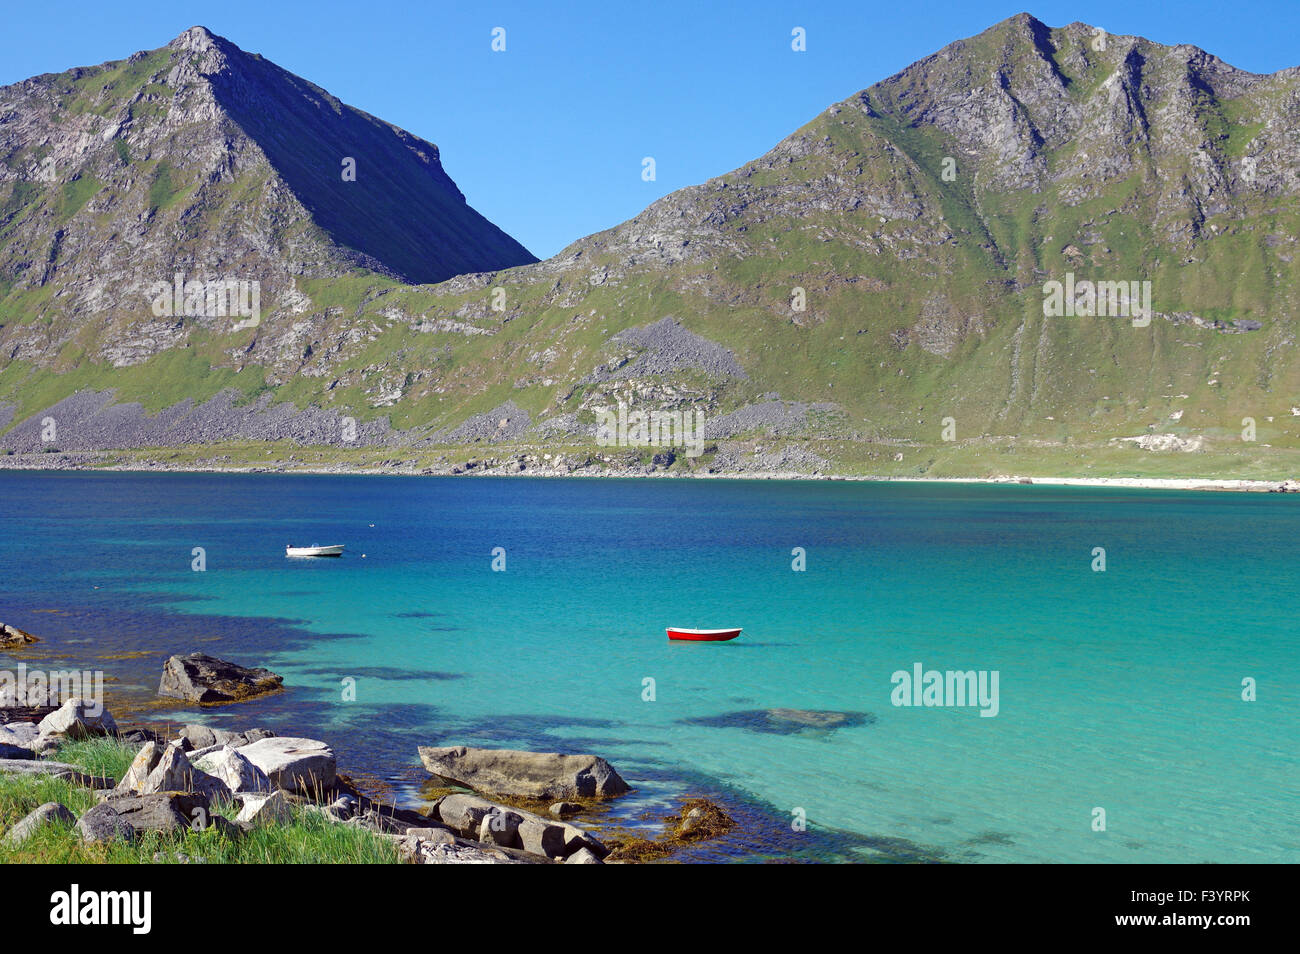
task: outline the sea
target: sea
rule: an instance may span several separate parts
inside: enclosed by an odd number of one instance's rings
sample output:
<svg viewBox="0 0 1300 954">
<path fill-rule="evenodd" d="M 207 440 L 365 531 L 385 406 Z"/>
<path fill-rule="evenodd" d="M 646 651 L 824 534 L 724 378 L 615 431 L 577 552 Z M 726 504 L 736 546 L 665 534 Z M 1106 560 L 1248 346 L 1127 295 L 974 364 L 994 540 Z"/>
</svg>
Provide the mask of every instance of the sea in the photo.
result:
<svg viewBox="0 0 1300 954">
<path fill-rule="evenodd" d="M 730 835 L 679 853 L 677 861 L 1042 863 L 1293 862 L 1300 860 L 1300 496 L 1031 485 L 819 481 L 0 471 L 0 620 L 40 636 L 39 645 L 0 657 L 0 669 L 102 670 L 107 704 L 121 722 L 258 727 L 330 742 L 345 773 L 375 795 L 418 809 L 433 793 L 417 746 L 459 744 L 599 754 L 635 788 L 588 823 L 652 835 L 685 797 L 710 797 L 738 822 Z M 164 659 L 196 651 L 282 674 L 283 693 L 208 709 L 156 696 Z M 667 626 L 744 629 L 729 643 L 670 642 Z M 345 544 L 340 559 L 287 559 L 285 545 Z"/>
</svg>

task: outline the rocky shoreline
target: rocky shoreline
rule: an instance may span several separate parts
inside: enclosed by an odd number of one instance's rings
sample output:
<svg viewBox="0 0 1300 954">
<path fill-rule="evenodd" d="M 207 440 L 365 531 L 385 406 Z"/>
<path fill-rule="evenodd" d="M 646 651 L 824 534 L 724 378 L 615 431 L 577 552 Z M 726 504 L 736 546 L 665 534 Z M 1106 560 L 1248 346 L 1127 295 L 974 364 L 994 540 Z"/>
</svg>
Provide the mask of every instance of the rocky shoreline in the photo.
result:
<svg viewBox="0 0 1300 954">
<path fill-rule="evenodd" d="M 1300 493 L 1300 479 L 1109 477 L 1049 477 L 1003 474 L 986 477 L 916 477 L 840 474 L 783 470 L 737 470 L 713 468 L 691 471 L 669 470 L 670 464 L 599 464 L 554 466 L 526 460 L 530 455 L 512 455 L 437 466 L 423 466 L 395 459 L 380 466 L 359 466 L 348 464 L 309 465 L 283 460 L 254 465 L 179 464 L 165 461 L 134 461 L 130 463 L 107 463 L 103 453 L 82 452 L 54 454 L 28 454 L 0 456 L 0 470 L 35 471 L 49 470 L 136 473 L 254 474 L 295 474 L 363 476 L 433 476 L 565 478 L 636 478 L 718 480 L 799 480 L 897 483 L 1027 485 L 1272 493 Z"/>
<path fill-rule="evenodd" d="M 599 756 L 451 746 L 420 747 L 418 753 L 436 793 L 423 811 L 402 808 L 367 797 L 339 768 L 332 746 L 318 739 L 280 736 L 262 727 L 235 732 L 192 723 L 176 729 L 144 725 L 122 728 L 103 705 L 77 696 L 60 702 L 53 687 L 23 685 L 0 692 L 0 778 L 17 775 L 57 779 L 95 792 L 95 805 L 77 815 L 61 802 L 44 802 L 3 833 L 3 844 L 15 848 L 52 822 L 73 826 L 84 844 L 133 843 L 150 832 L 178 834 L 214 829 L 221 838 L 238 840 L 265 826 L 290 826 L 304 816 L 365 831 L 393 845 L 403 861 L 423 864 L 614 863 L 664 857 L 678 846 L 724 833 L 733 823 L 719 807 L 698 799 L 687 805 L 656 840 L 618 835 L 612 841 L 576 824 L 572 818 L 634 790 L 607 761 Z M 230 704 L 280 690 L 281 678 L 265 669 L 251 669 L 196 653 L 167 659 L 158 693 L 206 704 Z M 134 758 L 120 780 L 53 758 L 67 742 L 101 738 L 134 751 Z"/>
</svg>

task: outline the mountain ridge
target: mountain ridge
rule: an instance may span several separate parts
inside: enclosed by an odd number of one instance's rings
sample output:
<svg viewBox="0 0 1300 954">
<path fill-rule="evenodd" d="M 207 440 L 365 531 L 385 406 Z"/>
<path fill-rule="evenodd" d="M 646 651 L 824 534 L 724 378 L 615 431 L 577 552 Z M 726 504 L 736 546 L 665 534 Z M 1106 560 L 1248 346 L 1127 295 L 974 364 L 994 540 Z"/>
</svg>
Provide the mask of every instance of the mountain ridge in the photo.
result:
<svg viewBox="0 0 1300 954">
<path fill-rule="evenodd" d="M 268 400 L 294 414 L 356 419 L 376 445 L 431 459 L 562 445 L 585 468 L 608 462 L 594 439 L 594 410 L 610 403 L 703 410 L 710 418 L 725 473 L 777 446 L 817 470 L 917 475 L 949 467 L 966 474 L 1029 458 L 1075 469 L 1185 467 L 1291 473 L 1297 439 L 1287 423 L 1300 399 L 1300 371 L 1294 359 L 1300 140 L 1300 68 L 1252 75 L 1189 45 L 1166 46 L 1077 24 L 1053 29 L 1021 13 L 833 104 L 755 161 L 659 200 L 625 223 L 577 240 L 547 261 L 463 273 L 436 285 L 408 285 L 357 272 L 302 284 L 302 311 L 243 338 L 186 339 L 187 361 L 169 391 L 78 367 L 61 386 L 42 376 L 38 394 L 55 398 L 112 387 L 120 401 L 139 400 L 141 420 L 188 397 L 195 408 L 230 388 L 233 402 Z M 1044 314 L 1044 284 L 1077 274 L 1080 281 L 1149 281 L 1155 305 L 1149 331 L 1104 318 L 1051 318 Z M 34 452 L 39 399 L 22 399 L 12 358 L 0 372 L 0 400 L 14 408 L 0 445 Z M 314 426 L 265 438 L 349 450 L 349 441 Z M 745 376 L 719 376 L 702 354 L 723 349 Z M 1141 447 L 1198 447 L 1172 459 Z M 167 347 L 142 361 L 182 364 Z M 1176 441 L 1126 443 L 1138 437 L 1168 432 Z M 1245 417 L 1253 419 L 1259 435 L 1242 438 Z M 949 440 L 940 421 L 952 418 L 957 436 Z"/>
</svg>

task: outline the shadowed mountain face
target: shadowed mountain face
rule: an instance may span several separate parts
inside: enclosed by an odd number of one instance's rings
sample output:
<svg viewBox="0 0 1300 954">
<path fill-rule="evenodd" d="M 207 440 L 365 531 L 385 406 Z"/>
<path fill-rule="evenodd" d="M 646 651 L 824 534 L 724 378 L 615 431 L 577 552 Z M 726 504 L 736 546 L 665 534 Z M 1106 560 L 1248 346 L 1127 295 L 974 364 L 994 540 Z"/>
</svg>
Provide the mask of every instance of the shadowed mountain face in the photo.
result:
<svg viewBox="0 0 1300 954">
<path fill-rule="evenodd" d="M 536 261 L 528 251 L 469 207 L 440 164 L 437 147 L 348 106 L 319 88 L 196 26 L 163 48 L 100 66 L 47 75 L 0 89 L 0 321 L 10 324 L 42 316 L 57 326 L 62 318 L 76 319 L 78 332 L 98 325 L 111 362 L 133 361 L 132 354 L 112 354 L 115 340 L 152 318 L 148 288 L 180 271 L 192 280 L 231 279 L 260 282 L 262 310 L 295 312 L 302 300 L 297 281 L 338 277 L 360 268 L 404 281 L 424 282 Z M 46 362 L 56 341 L 44 343 L 27 356 Z"/>
<path fill-rule="evenodd" d="M 342 103 L 323 90 L 261 58 L 244 53 L 228 41 L 195 28 L 178 40 L 196 54 L 195 66 L 211 85 L 216 104 L 255 143 L 317 224 L 339 245 L 357 252 L 382 269 L 410 282 L 435 282 L 465 272 L 484 271 L 537 261 L 526 249 L 473 210 L 440 164 L 438 147 Z M 356 179 L 343 177 L 344 159 L 356 162 Z"/>
<path fill-rule="evenodd" d="M 141 417 L 192 400 L 167 418 L 167 442 L 216 433 L 339 444 L 333 418 L 355 415 L 365 442 L 421 448 L 441 443 L 594 446 L 595 410 L 616 403 L 702 413 L 724 470 L 766 455 L 793 468 L 904 474 L 1013 472 L 1037 460 L 1077 473 L 1103 458 L 1114 472 L 1208 473 L 1207 455 L 1249 462 L 1259 476 L 1287 470 L 1297 461 L 1300 373 L 1294 350 L 1300 297 L 1300 69 L 1251 75 L 1191 46 L 1167 46 L 1078 24 L 1053 29 L 1022 13 L 837 103 L 745 167 L 661 199 L 624 224 L 579 240 L 549 261 L 413 287 L 335 265 L 350 229 L 400 243 L 406 221 L 384 183 L 418 162 L 422 145 L 291 77 L 256 59 L 187 95 L 181 115 L 196 121 L 180 166 L 142 133 L 107 134 L 93 106 L 132 81 L 131 116 L 157 106 L 144 61 L 27 81 L 0 96 L 0 144 L 36 114 L 7 103 L 61 101 L 60 121 L 93 156 L 111 155 L 119 138 L 144 151 L 132 194 L 158 197 L 156 212 L 84 181 L 119 174 L 87 160 L 81 177 L 45 185 L 19 172 L 40 169 L 40 150 L 10 156 L 0 201 L 0 361 L 0 445 L 39 450 L 39 412 L 81 391 L 115 392 L 62 405 L 89 448 L 157 442 L 161 425 Z M 289 288 L 258 328 L 235 330 L 228 321 L 87 318 L 97 284 L 62 264 L 106 221 L 122 239 L 97 247 L 95 276 L 127 267 L 118 249 L 147 250 L 158 241 L 201 262 L 242 260 L 251 233 L 276 250 L 257 259 Z M 1074 309 L 1086 301 L 1075 282 L 1149 284 L 1150 323 Z M 219 77 L 238 51 L 191 30 L 181 68 Z M 239 206 L 248 215 L 223 235 L 229 178 L 245 167 L 276 171 Z M 385 148 L 357 154 L 357 183 L 341 183 L 335 168 L 354 127 L 373 129 Z M 295 129 L 277 130 L 271 95 L 317 103 Z M 433 160 L 424 196 L 433 208 L 456 194 Z M 221 148 L 201 118 L 210 114 L 245 132 Z M 1044 310 L 1051 282 L 1076 291 L 1067 314 Z M 81 161 L 55 136 L 56 170 Z M 168 199 L 198 169 L 197 191 Z M 187 227 L 200 214 L 208 226 L 199 243 Z"/>
</svg>

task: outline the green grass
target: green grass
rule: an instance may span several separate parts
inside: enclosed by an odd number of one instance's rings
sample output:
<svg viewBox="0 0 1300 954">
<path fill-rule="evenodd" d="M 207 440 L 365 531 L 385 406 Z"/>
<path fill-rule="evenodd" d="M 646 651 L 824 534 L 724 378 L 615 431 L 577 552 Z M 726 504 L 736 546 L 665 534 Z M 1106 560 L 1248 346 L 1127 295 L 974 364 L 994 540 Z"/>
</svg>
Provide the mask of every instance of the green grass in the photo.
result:
<svg viewBox="0 0 1300 954">
<path fill-rule="evenodd" d="M 0 864 L 27 863 L 54 864 L 152 864 L 156 853 L 162 852 L 164 863 L 176 862 L 176 854 L 221 864 L 394 864 L 403 861 L 395 846 L 370 831 L 326 821 L 318 815 L 295 810 L 293 823 L 260 828 L 237 838 L 227 838 L 212 828 L 181 833 L 145 833 L 131 843 L 86 844 L 71 825 L 46 825 L 20 846 L 9 845 L 0 837 Z M 6 830 L 43 803 L 60 802 L 78 816 L 96 803 L 93 791 L 66 781 L 47 777 L 0 774 L 0 829 Z M 120 778 L 134 757 L 134 749 L 110 738 L 64 744 L 54 758 L 82 766 L 89 773 Z M 215 814 L 234 816 L 231 806 L 217 806 Z"/>
</svg>

